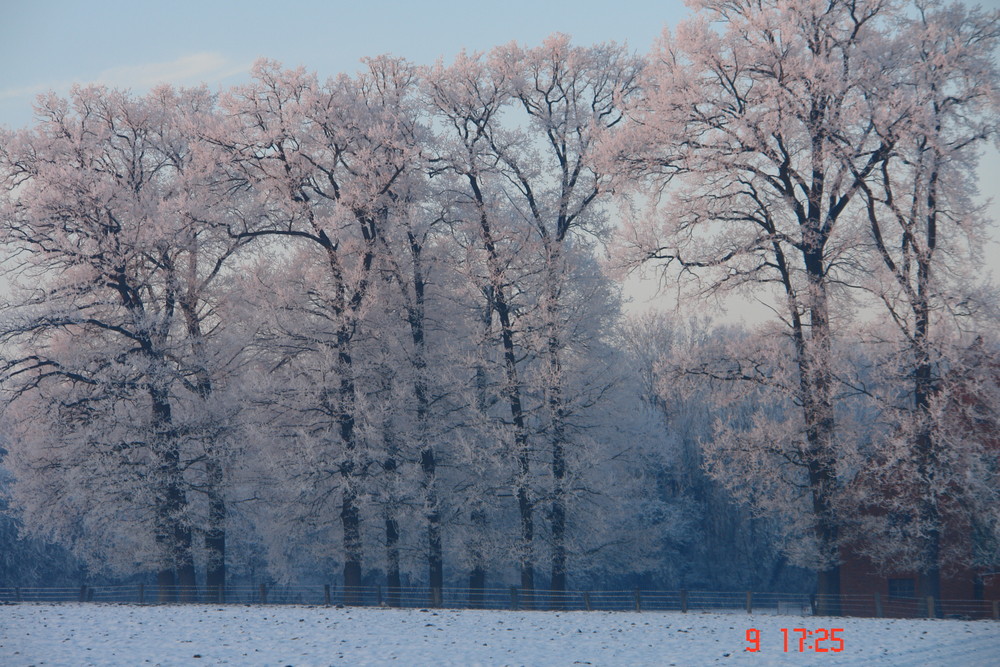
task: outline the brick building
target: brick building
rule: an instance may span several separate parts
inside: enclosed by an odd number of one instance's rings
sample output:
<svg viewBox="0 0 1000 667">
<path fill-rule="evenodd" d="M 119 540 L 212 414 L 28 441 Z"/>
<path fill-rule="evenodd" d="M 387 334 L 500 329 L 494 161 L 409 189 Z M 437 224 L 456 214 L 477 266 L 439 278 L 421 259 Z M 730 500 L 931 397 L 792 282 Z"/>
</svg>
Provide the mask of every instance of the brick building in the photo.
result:
<svg viewBox="0 0 1000 667">
<path fill-rule="evenodd" d="M 937 510 L 942 521 L 940 544 L 940 597 L 937 612 L 945 616 L 1000 617 L 1000 550 L 995 543 L 978 536 L 972 522 L 976 518 L 961 501 L 962 493 L 938 493 Z M 862 530 L 856 540 L 841 547 L 841 594 L 854 615 L 900 617 L 927 616 L 929 588 L 918 572 L 881 567 L 866 555 L 865 540 L 878 540 L 877 530 L 867 533 Z M 957 440 L 977 443 L 977 461 L 986 453 L 988 467 L 995 475 L 1000 473 L 1000 413 L 997 406 L 1000 383 L 1000 362 L 986 351 L 980 339 L 968 349 L 965 362 L 968 378 L 948 377 L 954 399 L 944 413 L 966 438 Z M 889 488 L 880 488 L 875 492 L 885 498 L 897 499 L 913 492 L 913 508 L 919 504 L 917 492 L 906 481 L 915 477 L 912 467 L 881 478 L 898 480 Z M 883 509 L 872 507 L 860 511 L 876 523 L 890 520 Z M 991 563 L 976 567 L 968 563 Z M 983 369 L 987 380 L 983 383 Z"/>
</svg>

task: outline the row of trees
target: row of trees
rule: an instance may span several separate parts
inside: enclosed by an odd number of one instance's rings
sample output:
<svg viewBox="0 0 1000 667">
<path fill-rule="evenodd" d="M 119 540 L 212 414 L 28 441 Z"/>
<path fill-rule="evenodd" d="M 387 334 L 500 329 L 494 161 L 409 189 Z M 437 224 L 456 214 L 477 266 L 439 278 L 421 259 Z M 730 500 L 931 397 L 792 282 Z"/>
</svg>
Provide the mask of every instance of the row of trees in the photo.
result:
<svg viewBox="0 0 1000 667">
<path fill-rule="evenodd" d="M 13 285 L 0 330 L 12 490 L 28 530 L 73 546 L 80 555 L 122 573 L 156 569 L 160 583 L 194 590 L 196 562 L 205 562 L 208 586 L 224 584 L 227 563 L 292 575 L 305 565 L 340 566 L 349 595 L 375 566 L 387 577 L 390 601 L 418 561 L 432 590 L 441 590 L 447 563 L 481 591 L 488 571 L 515 567 L 529 596 L 543 560 L 550 589 L 565 591 L 568 573 L 641 572 L 699 531 L 696 519 L 739 516 L 700 475 L 703 469 L 782 532 L 785 558 L 819 573 L 819 593 L 839 592 L 838 548 L 874 526 L 891 526 L 870 551 L 882 562 L 916 566 L 932 588 L 939 579 L 942 526 L 959 515 L 993 537 L 999 532 L 996 455 L 989 438 L 995 380 L 988 341 L 969 346 L 991 316 L 973 273 L 986 222 L 972 203 L 976 150 L 997 134 L 996 16 L 923 2 L 904 11 L 875 0 L 704 2 L 644 60 L 613 44 L 578 48 L 559 35 L 530 50 L 513 44 L 425 69 L 391 57 L 370 58 L 363 73 L 328 80 L 262 60 L 249 84 L 220 94 L 161 88 L 144 97 L 93 87 L 40 99 L 35 127 L 0 137 L 6 277 Z M 680 282 L 685 305 L 732 290 L 769 303 L 777 323 L 752 332 L 688 330 L 656 319 L 619 326 L 619 288 L 598 264 L 605 247 L 618 267 L 654 263 Z M 612 193 L 625 217 L 612 239 Z"/>
<path fill-rule="evenodd" d="M 839 551 L 852 502 L 883 507 L 906 540 L 907 563 L 923 574 L 926 594 L 940 596 L 940 542 L 946 497 L 965 521 L 996 527 L 996 452 L 984 453 L 984 433 L 969 427 L 994 417 L 993 368 L 967 353 L 967 329 L 984 326 L 978 269 L 986 222 L 975 206 L 975 166 L 980 144 L 998 137 L 997 15 L 924 1 L 901 10 L 879 1 L 763 3 L 699 1 L 700 16 L 666 35 L 653 53 L 646 96 L 617 151 L 629 173 L 650 176 L 654 196 L 668 196 L 671 212 L 627 229 L 625 254 L 634 261 L 659 260 L 694 278 L 699 292 L 739 291 L 759 295 L 762 284 L 775 284 L 773 308 L 788 347 L 779 352 L 763 341 L 749 355 L 724 353 L 697 366 L 704 375 L 777 391 L 782 412 L 748 425 L 722 425 L 710 447 L 716 476 L 736 488 L 744 483 L 728 470 L 736 460 L 751 468 L 750 479 L 765 480 L 784 469 L 778 487 L 751 494 L 766 512 L 787 506 L 790 489 L 800 488 L 811 504 L 808 512 L 784 513 L 801 521 L 795 532 L 808 538 L 807 559 L 819 572 L 818 593 L 839 593 Z M 863 307 L 877 309 L 857 334 L 873 347 L 877 366 L 898 375 L 879 382 L 839 363 L 838 336 Z M 859 395 L 872 399 L 863 421 L 884 423 L 883 441 L 871 448 L 837 411 Z M 956 422 L 952 415 L 965 406 L 980 414 Z M 782 351 L 790 354 L 791 368 L 773 361 Z M 985 456 L 994 462 L 983 469 L 970 463 Z M 872 488 L 861 490 L 866 476 L 879 478 Z"/>
<path fill-rule="evenodd" d="M 547 553 L 552 588 L 565 589 L 568 557 L 608 551 L 628 533 L 624 499 L 608 496 L 606 476 L 618 476 L 623 491 L 645 474 L 643 441 L 610 439 L 611 411 L 629 408 L 607 342 L 619 308 L 617 291 L 595 266 L 592 241 L 605 233 L 597 205 L 602 176 L 593 158 L 595 134 L 620 120 L 620 103 L 634 92 L 641 61 L 614 47 L 575 48 L 560 36 L 533 50 L 509 47 L 423 72 L 396 58 L 371 59 L 365 72 L 320 83 L 313 75 L 261 61 L 250 84 L 216 98 L 201 90 L 158 89 L 144 98 L 94 87 L 40 100 L 37 127 L 4 137 L 5 231 L 15 295 L 4 315 L 5 372 L 15 489 L 29 526 L 71 543 L 91 559 L 125 571 L 155 567 L 162 585 L 194 589 L 196 552 L 203 551 L 209 587 L 224 583 L 228 532 L 245 515 L 276 565 L 308 546 L 317 557 L 341 562 L 346 590 L 358 591 L 371 545 L 382 544 L 391 599 L 401 583 L 401 551 L 420 550 L 432 589 L 442 588 L 447 541 L 481 590 L 487 568 L 517 561 L 524 589 L 533 590 L 537 559 Z M 501 530 L 515 512 L 516 536 Z"/>
</svg>

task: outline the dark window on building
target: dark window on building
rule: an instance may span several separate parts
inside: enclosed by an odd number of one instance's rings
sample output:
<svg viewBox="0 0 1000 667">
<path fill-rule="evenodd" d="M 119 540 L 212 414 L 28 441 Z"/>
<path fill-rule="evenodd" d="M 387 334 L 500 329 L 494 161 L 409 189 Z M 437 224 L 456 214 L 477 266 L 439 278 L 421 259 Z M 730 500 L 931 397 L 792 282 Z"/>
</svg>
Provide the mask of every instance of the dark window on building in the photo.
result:
<svg viewBox="0 0 1000 667">
<path fill-rule="evenodd" d="M 888 579 L 889 598 L 915 598 L 916 594 L 915 579 L 911 578 L 892 578 Z"/>
</svg>

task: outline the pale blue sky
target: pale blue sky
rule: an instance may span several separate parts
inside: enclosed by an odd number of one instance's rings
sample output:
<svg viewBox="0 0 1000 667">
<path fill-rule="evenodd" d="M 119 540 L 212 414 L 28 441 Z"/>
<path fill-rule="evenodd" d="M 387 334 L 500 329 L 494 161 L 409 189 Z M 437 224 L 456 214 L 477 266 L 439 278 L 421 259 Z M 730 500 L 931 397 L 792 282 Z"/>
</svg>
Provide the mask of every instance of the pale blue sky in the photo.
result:
<svg viewBox="0 0 1000 667">
<path fill-rule="evenodd" d="M 449 59 L 463 48 L 480 51 L 511 40 L 533 45 L 554 31 L 569 33 L 579 44 L 615 40 L 645 53 L 665 24 L 673 24 L 689 13 L 682 0 L 593 1 L 589 0 L 506 0 L 502 2 L 475 2 L 471 0 L 285 0 L 229 0 L 0 0 L 0 123 L 15 128 L 30 123 L 32 102 L 38 93 L 51 89 L 64 93 L 72 83 L 98 81 L 141 91 L 157 79 L 185 85 L 206 83 L 213 87 L 238 81 L 257 57 L 267 57 L 291 66 L 303 65 L 323 76 L 356 69 L 360 57 L 389 52 L 426 65 L 441 57 Z M 1000 8 L 1000 0 L 978 0 L 986 8 Z"/>
<path fill-rule="evenodd" d="M 568 0 L 511 0 L 495 3 L 447 0 L 295 1 L 281 3 L 256 0 L 237 2 L 178 0 L 154 3 L 116 0 L 77 1 L 61 0 L 0 0 L 0 64 L 0 123 L 14 128 L 30 123 L 33 97 L 46 90 L 67 91 L 71 83 L 94 81 L 142 90 L 156 79 L 187 85 L 204 82 L 213 87 L 240 81 L 255 58 L 266 57 L 290 66 L 304 65 L 324 76 L 357 69 L 361 57 L 390 52 L 421 64 L 432 64 L 439 56 L 449 60 L 462 49 L 483 50 L 513 40 L 534 45 L 556 30 L 570 34 L 579 44 L 614 40 L 646 53 L 665 23 L 675 23 L 688 12 L 681 0 L 632 2 L 583 2 Z"/>
</svg>

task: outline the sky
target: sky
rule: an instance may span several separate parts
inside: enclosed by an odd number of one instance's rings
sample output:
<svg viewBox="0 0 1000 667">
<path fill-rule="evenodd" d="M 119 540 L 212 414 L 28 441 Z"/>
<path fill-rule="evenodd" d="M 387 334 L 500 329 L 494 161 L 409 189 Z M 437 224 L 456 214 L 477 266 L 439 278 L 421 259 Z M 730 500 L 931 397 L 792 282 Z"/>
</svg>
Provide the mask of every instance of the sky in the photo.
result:
<svg viewBox="0 0 1000 667">
<path fill-rule="evenodd" d="M 676 23 L 687 11 L 681 0 L 630 3 L 626 11 L 620 3 L 596 3 L 562 0 L 507 0 L 501 3 L 477 3 L 446 0 L 392 1 L 385 0 L 308 2 L 299 0 L 225 2 L 216 0 L 152 2 L 106 0 L 25 2 L 21 0 L 0 0 L 0 63 L 8 63 L 0 73 L 0 123 L 15 127 L 31 122 L 31 104 L 36 95 L 47 90 L 68 91 L 70 83 L 95 81 L 142 91 L 159 80 L 181 85 L 209 84 L 210 88 L 242 81 L 255 58 L 263 57 L 317 71 L 321 77 L 358 70 L 360 58 L 388 53 L 428 65 L 443 57 L 448 61 L 461 50 L 478 51 L 514 40 L 527 44 L 539 43 L 552 32 L 566 32 L 581 44 L 615 40 L 645 53 L 665 23 Z"/>
<path fill-rule="evenodd" d="M 570 34 L 579 45 L 613 40 L 645 54 L 666 25 L 674 25 L 690 13 L 681 0 L 594 1 L 588 0 L 511 0 L 489 3 L 448 0 L 287 0 L 283 2 L 255 0 L 178 0 L 147 2 L 112 0 L 46 0 L 42 1 L 0 0 L 0 124 L 14 129 L 31 124 L 34 97 L 50 90 L 66 95 L 73 84 L 95 82 L 143 93 L 155 84 L 192 85 L 206 84 L 213 90 L 247 81 L 251 64 L 262 56 L 290 67 L 304 66 L 324 77 L 359 70 L 361 57 L 390 53 L 423 65 L 452 58 L 462 50 L 483 51 L 512 40 L 531 46 L 555 31 Z M 992 149 L 984 158 L 979 185 L 985 198 L 1000 194 L 1000 153 Z M 652 286 L 633 283 L 629 288 L 638 310 L 669 298 L 655 295 Z M 1000 276 L 1000 242 L 994 241 L 987 250 L 989 267 Z M 996 223 L 995 238 L 1000 239 L 1000 197 L 989 209 Z M 980 0 L 984 8 L 1000 9 L 1000 0 Z"/>
</svg>

